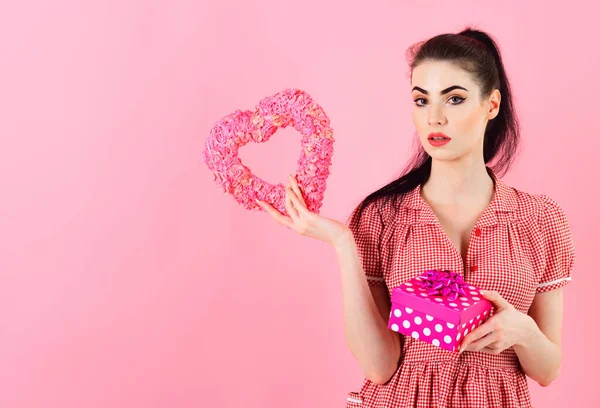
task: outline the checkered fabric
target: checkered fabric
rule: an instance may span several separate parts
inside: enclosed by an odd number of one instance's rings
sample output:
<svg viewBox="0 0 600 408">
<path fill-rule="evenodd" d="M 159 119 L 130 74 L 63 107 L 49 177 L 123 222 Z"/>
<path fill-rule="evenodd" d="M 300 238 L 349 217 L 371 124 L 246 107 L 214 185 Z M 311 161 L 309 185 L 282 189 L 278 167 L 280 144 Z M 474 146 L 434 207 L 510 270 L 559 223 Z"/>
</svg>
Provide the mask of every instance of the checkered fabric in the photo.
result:
<svg viewBox="0 0 600 408">
<path fill-rule="evenodd" d="M 518 310 L 527 313 L 536 293 L 544 292 L 559 288 L 570 282 L 575 252 L 570 228 L 565 213 L 553 199 L 543 194 L 536 195 L 523 192 L 507 185 L 490 170 L 495 186 L 494 197 L 477 222 L 471 233 L 465 265 L 460 254 L 443 230 L 431 208 L 420 195 L 421 185 L 405 194 L 400 200 L 380 199 L 367 206 L 358 224 L 355 211 L 349 224 L 354 236 L 369 286 L 387 286 L 390 297 L 393 288 L 429 269 L 447 269 L 462 273 L 466 281 L 482 289 L 495 290 Z M 479 352 L 453 353 L 411 337 L 399 334 L 402 338 L 402 355 L 399 368 L 387 384 L 379 385 L 365 379 L 360 391 L 348 393 L 346 407 L 532 407 L 525 375 L 512 348 L 495 355 Z"/>
</svg>

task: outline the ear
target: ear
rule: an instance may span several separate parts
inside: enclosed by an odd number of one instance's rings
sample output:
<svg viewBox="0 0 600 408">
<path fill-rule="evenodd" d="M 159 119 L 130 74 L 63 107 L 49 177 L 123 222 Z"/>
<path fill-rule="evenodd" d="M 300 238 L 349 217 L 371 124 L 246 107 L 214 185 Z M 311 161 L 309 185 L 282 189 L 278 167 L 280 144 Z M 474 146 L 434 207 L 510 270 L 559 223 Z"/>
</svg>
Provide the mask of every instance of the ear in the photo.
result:
<svg viewBox="0 0 600 408">
<path fill-rule="evenodd" d="M 501 95 L 499 90 L 498 89 L 494 89 L 491 93 L 488 99 L 488 105 L 489 107 L 487 115 L 488 120 L 492 120 L 493 119 L 498 115 L 501 99 Z"/>
</svg>

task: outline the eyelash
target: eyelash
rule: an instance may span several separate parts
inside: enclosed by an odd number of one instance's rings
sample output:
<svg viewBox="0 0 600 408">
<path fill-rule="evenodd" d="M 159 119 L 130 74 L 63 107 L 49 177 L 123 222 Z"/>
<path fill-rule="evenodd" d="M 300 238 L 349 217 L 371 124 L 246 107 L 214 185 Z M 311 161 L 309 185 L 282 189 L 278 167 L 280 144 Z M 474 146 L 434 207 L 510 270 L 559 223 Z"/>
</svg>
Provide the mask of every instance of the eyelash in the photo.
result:
<svg viewBox="0 0 600 408">
<path fill-rule="evenodd" d="M 458 102 L 452 104 L 454 105 L 458 105 L 462 103 L 466 98 L 461 97 L 457 96 L 453 96 L 448 99 L 452 99 L 455 98 L 459 100 Z M 425 98 L 418 98 L 414 100 L 416 106 L 418 107 L 422 107 L 425 105 L 419 105 L 418 106 L 417 101 L 421 100 L 425 100 Z"/>
</svg>

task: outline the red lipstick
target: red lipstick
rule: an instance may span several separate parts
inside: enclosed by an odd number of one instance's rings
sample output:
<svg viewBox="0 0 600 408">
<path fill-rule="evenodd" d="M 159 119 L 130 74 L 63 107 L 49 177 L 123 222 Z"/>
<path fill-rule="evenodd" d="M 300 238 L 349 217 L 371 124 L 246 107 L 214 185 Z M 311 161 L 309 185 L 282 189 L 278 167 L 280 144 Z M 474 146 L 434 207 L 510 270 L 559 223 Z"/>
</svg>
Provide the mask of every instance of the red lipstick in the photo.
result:
<svg viewBox="0 0 600 408">
<path fill-rule="evenodd" d="M 437 133 L 430 133 L 428 137 L 428 140 L 431 145 L 435 147 L 440 147 L 445 145 L 450 142 L 451 138 L 444 134 L 444 133 L 439 132 Z"/>
</svg>

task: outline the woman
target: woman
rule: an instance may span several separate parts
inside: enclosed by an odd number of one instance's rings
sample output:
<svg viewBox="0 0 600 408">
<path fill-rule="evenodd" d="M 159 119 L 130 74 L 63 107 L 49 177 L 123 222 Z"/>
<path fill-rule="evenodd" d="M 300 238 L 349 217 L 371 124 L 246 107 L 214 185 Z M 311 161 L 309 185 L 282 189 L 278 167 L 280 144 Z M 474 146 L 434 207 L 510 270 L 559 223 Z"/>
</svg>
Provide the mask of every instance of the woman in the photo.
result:
<svg viewBox="0 0 600 408">
<path fill-rule="evenodd" d="M 414 102 L 413 118 L 422 147 L 401 177 L 368 196 L 353 212 L 348 225 L 309 212 L 296 182 L 291 176 L 286 191 L 287 218 L 265 202 L 259 203 L 276 221 L 300 233 L 333 244 L 340 263 L 347 344 L 366 376 L 361 391 L 349 393 L 347 407 L 531 407 L 526 375 L 546 387 L 558 376 L 561 363 L 561 327 L 563 308 L 562 287 L 569 282 L 574 260 L 574 245 L 564 211 L 549 196 L 524 193 L 505 184 L 497 174 L 509 167 L 516 151 L 519 133 L 510 87 L 496 43 L 488 34 L 467 28 L 460 33 L 439 35 L 410 49 L 411 85 Z M 423 341 L 387 329 L 391 289 L 429 269 L 446 269 L 461 272 L 466 281 L 487 291 L 484 296 L 494 304 L 492 317 L 462 339 L 460 352 L 452 353 Z"/>
</svg>

